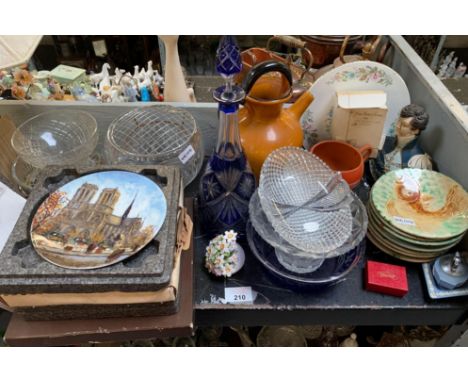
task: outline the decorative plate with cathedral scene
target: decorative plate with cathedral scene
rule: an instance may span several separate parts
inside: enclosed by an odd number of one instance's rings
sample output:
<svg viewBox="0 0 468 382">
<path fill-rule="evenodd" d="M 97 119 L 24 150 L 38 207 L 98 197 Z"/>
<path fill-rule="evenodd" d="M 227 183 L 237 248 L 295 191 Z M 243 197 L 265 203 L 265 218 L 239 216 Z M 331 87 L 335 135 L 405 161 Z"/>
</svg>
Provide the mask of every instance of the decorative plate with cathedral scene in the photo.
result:
<svg viewBox="0 0 468 382">
<path fill-rule="evenodd" d="M 157 184 L 144 176 L 126 171 L 104 171 L 83 176 L 66 184 L 51 194 L 39 207 L 32 221 L 30 232 L 33 245 L 38 254 L 46 260 L 58 266 L 71 269 L 92 269 L 104 267 L 121 261 L 135 254 L 153 239 L 163 225 L 166 216 L 167 202 L 162 190 Z"/>
</svg>

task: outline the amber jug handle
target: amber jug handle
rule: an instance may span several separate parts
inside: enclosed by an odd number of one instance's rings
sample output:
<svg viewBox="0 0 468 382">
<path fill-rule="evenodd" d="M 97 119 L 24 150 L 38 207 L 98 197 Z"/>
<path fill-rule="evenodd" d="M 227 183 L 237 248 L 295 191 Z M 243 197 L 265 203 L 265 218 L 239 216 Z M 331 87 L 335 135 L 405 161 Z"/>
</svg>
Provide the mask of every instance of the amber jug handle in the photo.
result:
<svg viewBox="0 0 468 382">
<path fill-rule="evenodd" d="M 286 64 L 278 61 L 271 60 L 265 61 L 258 64 L 253 67 L 252 68 L 245 77 L 243 81 L 243 88 L 247 96 L 257 80 L 263 75 L 269 72 L 279 72 L 283 74 L 287 80 L 291 88 L 292 85 L 292 76 L 291 71 Z"/>
</svg>

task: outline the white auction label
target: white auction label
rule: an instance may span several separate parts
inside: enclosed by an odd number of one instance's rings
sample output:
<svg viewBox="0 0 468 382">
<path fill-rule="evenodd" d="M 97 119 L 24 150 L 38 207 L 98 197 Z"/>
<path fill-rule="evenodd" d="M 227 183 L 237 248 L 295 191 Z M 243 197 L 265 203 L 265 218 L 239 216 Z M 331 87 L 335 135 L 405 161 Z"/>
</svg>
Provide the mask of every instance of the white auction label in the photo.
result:
<svg viewBox="0 0 468 382">
<path fill-rule="evenodd" d="M 414 226 L 416 225 L 414 221 L 414 220 L 407 218 L 399 217 L 397 216 L 393 216 L 394 221 L 399 224 L 405 225 Z"/>
<path fill-rule="evenodd" d="M 179 155 L 178 157 L 180 161 L 184 164 L 185 164 L 192 158 L 195 153 L 195 151 L 192 146 L 193 145 L 188 145 Z"/>
<path fill-rule="evenodd" d="M 253 303 L 253 295 L 251 287 L 230 287 L 225 289 L 225 302 L 235 304 L 249 304 Z"/>
</svg>

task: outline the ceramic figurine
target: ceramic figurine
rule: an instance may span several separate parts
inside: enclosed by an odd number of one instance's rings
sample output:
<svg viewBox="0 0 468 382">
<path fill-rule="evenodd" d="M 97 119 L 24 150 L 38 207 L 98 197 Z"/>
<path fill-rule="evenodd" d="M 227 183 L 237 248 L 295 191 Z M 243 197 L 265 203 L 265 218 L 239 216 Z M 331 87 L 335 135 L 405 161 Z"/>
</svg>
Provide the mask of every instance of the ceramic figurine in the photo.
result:
<svg viewBox="0 0 468 382">
<path fill-rule="evenodd" d="M 369 161 L 369 166 L 372 176 L 375 180 L 385 173 L 390 171 L 409 167 L 413 168 L 432 169 L 432 162 L 430 158 L 422 149 L 419 144 L 419 139 L 421 132 L 425 130 L 429 117 L 424 108 L 415 104 L 411 104 L 406 106 L 401 110 L 399 119 L 396 128 L 396 136 L 387 136 L 382 150 L 378 154 L 376 159 Z"/>
<path fill-rule="evenodd" d="M 140 82 L 145 80 L 146 74 L 145 68 L 142 68 L 139 73 L 138 75 L 138 79 Z"/>
<path fill-rule="evenodd" d="M 255 189 L 255 178 L 241 146 L 238 124 L 238 109 L 245 96 L 243 89 L 233 85 L 233 76 L 241 71 L 241 64 L 240 51 L 233 37 L 225 36 L 221 40 L 217 53 L 217 70 L 224 78 L 227 83 L 215 90 L 213 94 L 215 99 L 219 104 L 219 116 L 220 124 L 217 143 L 215 151 L 208 161 L 205 172 L 200 181 L 200 209 L 205 230 L 218 233 L 233 229 L 242 234 L 245 232 L 245 227 L 249 214 L 248 208 L 250 199 Z"/>
<path fill-rule="evenodd" d="M 165 47 L 166 62 L 165 63 L 165 84 L 164 95 L 165 101 L 172 102 L 191 102 L 191 101 L 182 70 L 177 47 L 178 37 L 176 34 L 175 36 L 159 36 L 163 42 Z"/>
<path fill-rule="evenodd" d="M 439 68 L 438 72 L 437 77 L 441 78 L 441 79 L 446 77 L 446 73 L 450 63 L 451 63 L 452 60 L 455 53 L 456 52 L 452 51 L 445 57 L 442 63 Z"/>
<path fill-rule="evenodd" d="M 63 100 L 64 93 L 61 88 L 59 84 L 54 80 L 51 78 L 49 78 L 47 88 L 50 93 L 49 99 L 50 98 L 56 100 Z"/>
<path fill-rule="evenodd" d="M 153 63 L 151 59 L 147 64 L 147 70 L 146 72 L 149 78 L 153 81 L 154 71 L 152 65 L 153 67 Z"/>
<path fill-rule="evenodd" d="M 139 74 L 139 67 L 140 66 L 136 65 L 134 67 L 134 72 L 133 76 L 132 76 L 135 82 L 138 82 Z"/>
<path fill-rule="evenodd" d="M 152 87 L 152 95 L 155 100 L 158 101 L 162 102 L 164 99 L 161 93 L 161 91 L 158 85 L 159 84 L 154 83 Z"/>
<path fill-rule="evenodd" d="M 11 88 L 11 93 L 14 99 L 23 100 L 27 99 L 26 98 L 26 92 L 23 87 L 22 87 L 16 83 L 14 83 Z"/>
<path fill-rule="evenodd" d="M 137 92 L 133 86 L 124 86 L 123 89 L 124 97 L 126 98 L 127 102 L 136 102 L 138 101 L 137 97 L 138 93 Z"/>
<path fill-rule="evenodd" d="M 449 65 L 446 72 L 446 78 L 452 78 L 456 70 L 456 67 L 458 59 L 456 56 L 454 59 Z"/>
<path fill-rule="evenodd" d="M 151 101 L 150 94 L 147 87 L 146 86 L 142 86 L 140 89 L 141 102 L 149 102 Z"/>
<path fill-rule="evenodd" d="M 94 74 L 89 76 L 89 79 L 94 86 L 95 87 L 102 81 L 105 76 L 109 77 L 109 72 L 107 71 L 111 68 L 110 65 L 108 63 L 104 63 L 103 65 L 100 73 Z"/>
<path fill-rule="evenodd" d="M 124 74 L 125 74 L 125 70 L 121 69 L 120 70 L 117 66 L 115 69 L 115 74 L 112 80 L 113 85 L 120 85 L 121 80 Z"/>
<path fill-rule="evenodd" d="M 102 93 L 110 90 L 111 86 L 111 84 L 109 74 L 107 70 L 105 70 L 103 77 L 99 84 L 99 91 Z"/>
<path fill-rule="evenodd" d="M 340 347 L 358 347 L 357 336 L 354 332 L 350 336 L 341 342 Z"/>
<path fill-rule="evenodd" d="M 153 81 L 159 86 L 162 86 L 164 83 L 164 78 L 160 75 L 158 71 L 156 70 L 154 73 Z"/>
<path fill-rule="evenodd" d="M 208 271 L 216 276 L 221 276 L 228 277 L 237 272 L 243 267 L 245 260 L 245 254 L 241 246 L 236 241 L 238 234 L 231 230 L 232 231 L 226 231 L 223 235 L 219 235 L 212 239 L 206 249 L 205 260 L 205 266 L 208 270 Z"/>
<path fill-rule="evenodd" d="M 129 73 L 128 73 L 123 76 L 121 80 L 123 96 L 126 100 L 128 102 L 137 102 L 137 98 L 138 94 L 135 82 L 131 74 Z"/>
<path fill-rule="evenodd" d="M 140 82 L 139 82 L 138 86 L 141 92 L 142 87 L 143 88 L 147 88 L 145 89 L 151 88 L 152 82 L 150 76 L 146 73 L 144 73 L 143 78 L 140 78 Z"/>
<path fill-rule="evenodd" d="M 30 86 L 33 81 L 33 77 L 29 72 L 29 71 L 24 69 L 20 69 L 16 71 L 15 70 L 14 77 L 15 80 L 19 85 L 24 86 Z"/>
</svg>

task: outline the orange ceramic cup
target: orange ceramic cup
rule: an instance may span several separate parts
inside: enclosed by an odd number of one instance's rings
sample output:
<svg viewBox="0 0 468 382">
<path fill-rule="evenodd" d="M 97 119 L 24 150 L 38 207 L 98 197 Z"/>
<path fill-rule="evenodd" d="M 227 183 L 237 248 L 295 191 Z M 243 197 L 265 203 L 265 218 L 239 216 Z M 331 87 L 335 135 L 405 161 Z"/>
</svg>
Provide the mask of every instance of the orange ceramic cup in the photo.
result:
<svg viewBox="0 0 468 382">
<path fill-rule="evenodd" d="M 364 173 L 364 161 L 367 160 L 372 152 L 372 147 L 367 144 L 360 148 L 356 148 L 348 143 L 332 140 L 328 140 L 317 143 L 309 151 L 314 154 L 324 161 L 332 170 L 341 172 L 343 178 L 349 185 L 352 188 L 358 185 L 361 180 Z"/>
</svg>

